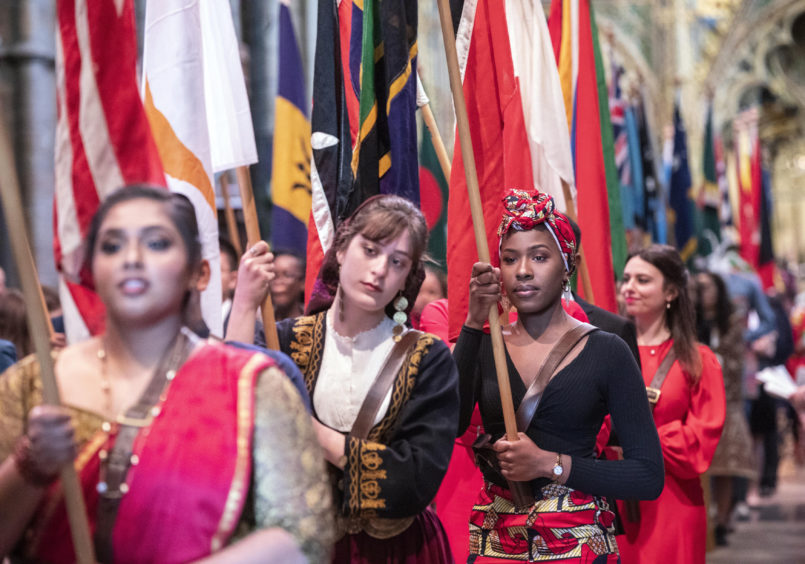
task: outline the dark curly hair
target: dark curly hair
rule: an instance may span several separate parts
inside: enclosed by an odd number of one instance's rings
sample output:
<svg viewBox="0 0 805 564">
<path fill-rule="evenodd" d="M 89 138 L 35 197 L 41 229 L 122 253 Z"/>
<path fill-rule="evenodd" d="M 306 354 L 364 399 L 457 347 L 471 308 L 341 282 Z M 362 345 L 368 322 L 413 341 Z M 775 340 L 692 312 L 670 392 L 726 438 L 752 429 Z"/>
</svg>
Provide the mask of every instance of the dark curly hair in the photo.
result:
<svg viewBox="0 0 805 564">
<path fill-rule="evenodd" d="M 427 259 L 428 230 L 426 221 L 422 213 L 410 200 L 394 195 L 378 195 L 365 200 L 348 219 L 344 220 L 337 228 L 333 244 L 324 257 L 321 269 L 306 309 L 308 315 L 328 309 L 332 304 L 339 284 L 339 266 L 336 256 L 338 252 L 346 249 L 357 233 L 374 242 L 381 242 L 395 238 L 407 230 L 411 238 L 412 248 L 412 265 L 405 282 L 403 294 L 408 300 L 408 313 L 412 309 L 425 275 L 424 264 Z M 386 307 L 386 312 L 390 317 L 395 313 L 390 302 Z"/>
</svg>

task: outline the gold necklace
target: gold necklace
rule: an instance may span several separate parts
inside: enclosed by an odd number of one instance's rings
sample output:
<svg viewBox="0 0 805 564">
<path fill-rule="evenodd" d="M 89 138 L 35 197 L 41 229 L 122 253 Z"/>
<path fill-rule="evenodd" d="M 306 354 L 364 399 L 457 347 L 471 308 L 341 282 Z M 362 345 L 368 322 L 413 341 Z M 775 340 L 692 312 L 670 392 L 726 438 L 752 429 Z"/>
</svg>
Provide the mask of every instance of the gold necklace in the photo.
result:
<svg viewBox="0 0 805 564">
<path fill-rule="evenodd" d="M 106 435 L 106 439 L 104 445 L 99 451 L 98 455 L 101 462 L 99 472 L 99 481 L 95 488 L 99 494 L 104 494 L 109 490 L 105 478 L 105 465 L 107 461 L 113 427 L 111 420 L 111 416 L 113 412 L 113 403 L 111 387 L 111 380 L 108 373 L 107 359 L 107 355 L 105 343 L 102 338 L 97 354 L 99 360 L 101 365 L 101 388 L 105 397 L 105 420 L 102 424 L 101 429 Z M 120 489 L 121 493 L 128 490 L 127 484 L 122 484 Z"/>
<path fill-rule="evenodd" d="M 165 384 L 157 402 L 151 408 L 146 419 L 133 420 L 125 416 L 116 415 L 114 422 L 110 416 L 102 423 L 101 430 L 107 435 L 104 445 L 97 454 L 100 460 L 99 475 L 99 480 L 96 487 L 98 493 L 109 498 L 119 498 L 129 492 L 128 482 L 131 477 L 131 471 L 140 461 L 139 454 L 133 451 L 128 454 L 128 462 L 129 468 L 115 493 L 110 491 L 106 478 L 108 460 L 112 446 L 111 441 L 113 435 L 117 436 L 121 424 L 130 425 L 137 427 L 149 427 L 153 421 L 161 412 L 161 407 L 167 396 L 169 385 L 176 375 L 176 370 L 172 368 L 164 372 Z M 106 399 L 106 415 L 111 415 L 113 411 L 111 380 L 108 373 L 108 357 L 105 346 L 102 340 L 97 356 L 101 363 L 101 386 Z M 147 432 L 142 434 L 143 440 L 139 442 L 137 451 L 142 452 Z"/>
<path fill-rule="evenodd" d="M 101 369 L 100 373 L 101 377 L 101 388 L 104 394 L 105 400 L 105 414 L 108 415 L 112 414 L 113 402 L 111 388 L 111 382 L 108 374 L 107 365 L 107 356 L 105 342 L 101 340 L 97 353 L 97 357 L 100 361 Z"/>
</svg>

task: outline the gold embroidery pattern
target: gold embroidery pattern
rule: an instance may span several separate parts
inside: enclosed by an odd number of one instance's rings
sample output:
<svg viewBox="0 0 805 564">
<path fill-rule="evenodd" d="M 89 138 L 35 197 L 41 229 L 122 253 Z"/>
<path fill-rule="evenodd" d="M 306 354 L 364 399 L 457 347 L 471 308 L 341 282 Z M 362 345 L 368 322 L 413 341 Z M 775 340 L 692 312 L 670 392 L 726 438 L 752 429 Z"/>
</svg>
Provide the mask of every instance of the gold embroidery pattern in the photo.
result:
<svg viewBox="0 0 805 564">
<path fill-rule="evenodd" d="M 365 441 L 360 443 L 360 465 L 359 485 L 360 495 L 359 504 L 365 515 L 367 510 L 385 509 L 386 505 L 385 499 L 380 497 L 381 489 L 379 481 L 387 479 L 387 471 L 381 468 L 384 461 L 378 452 L 386 449 L 385 445 L 372 442 Z"/>
<path fill-rule="evenodd" d="M 370 432 L 368 440 L 362 441 L 352 436 L 348 437 L 348 458 L 349 486 L 347 506 L 349 515 L 359 514 L 363 517 L 373 517 L 377 509 L 386 509 L 386 500 L 382 495 L 381 480 L 387 479 L 387 471 L 382 468 L 383 462 L 381 452 L 386 448 L 384 444 L 390 439 L 391 431 L 403 407 L 410 397 L 413 390 L 422 360 L 435 340 L 430 334 L 423 334 L 419 339 L 403 365 L 394 383 L 391 400 L 387 414 Z"/>
<path fill-rule="evenodd" d="M 293 338 L 290 344 L 290 356 L 303 374 L 308 392 L 312 393 L 320 368 L 324 344 L 325 312 L 312 316 L 299 317 L 292 327 Z"/>
<path fill-rule="evenodd" d="M 347 468 L 349 472 L 349 480 L 348 505 L 349 513 L 357 513 L 360 509 L 360 498 L 359 494 L 360 474 L 361 468 L 358 462 L 361 445 L 361 441 L 355 437 L 347 436 L 347 440 L 349 441 L 347 458 L 348 456 Z"/>
<path fill-rule="evenodd" d="M 436 338 L 429 334 L 423 334 L 418 340 L 413 350 L 405 361 L 395 381 L 387 414 L 369 433 L 369 440 L 385 443 L 390 439 L 390 432 L 400 412 L 409 399 L 414 388 L 422 360 L 426 355 Z"/>
<path fill-rule="evenodd" d="M 381 495 L 380 480 L 387 480 L 387 471 L 382 468 L 383 460 L 380 453 L 385 450 L 387 446 L 374 442 L 362 441 L 354 437 L 349 437 L 349 456 L 350 490 L 348 500 L 348 514 L 337 516 L 337 538 L 341 538 L 344 534 L 356 534 L 362 531 L 374 538 L 381 539 L 391 538 L 405 531 L 414 520 L 414 516 L 394 519 L 377 517 L 377 510 L 387 508 L 386 500 Z"/>
<path fill-rule="evenodd" d="M 254 408 L 253 399 L 254 380 L 257 367 L 264 362 L 264 357 L 260 355 L 253 355 L 242 369 L 238 377 L 237 388 L 237 422 L 236 461 L 231 485 L 217 530 L 211 541 L 211 552 L 216 552 L 222 548 L 234 529 L 241 512 L 248 491 L 249 483 L 251 454 L 250 443 Z"/>
</svg>

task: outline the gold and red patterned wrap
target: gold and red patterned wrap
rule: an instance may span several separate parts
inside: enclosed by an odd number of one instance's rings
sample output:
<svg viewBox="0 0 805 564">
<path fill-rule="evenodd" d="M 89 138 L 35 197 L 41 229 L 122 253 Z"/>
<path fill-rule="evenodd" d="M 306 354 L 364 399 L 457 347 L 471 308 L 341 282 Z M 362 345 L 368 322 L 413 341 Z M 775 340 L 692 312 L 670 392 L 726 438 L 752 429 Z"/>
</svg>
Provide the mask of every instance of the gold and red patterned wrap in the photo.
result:
<svg viewBox="0 0 805 564">
<path fill-rule="evenodd" d="M 603 563 L 619 562 L 618 550 L 613 531 L 614 515 L 604 499 L 595 497 L 558 484 L 548 484 L 541 489 L 542 498 L 526 511 L 518 511 L 513 504 L 509 490 L 490 483 L 486 481 L 470 516 L 470 554 L 475 556 L 474 564 L 503 561 Z"/>
</svg>

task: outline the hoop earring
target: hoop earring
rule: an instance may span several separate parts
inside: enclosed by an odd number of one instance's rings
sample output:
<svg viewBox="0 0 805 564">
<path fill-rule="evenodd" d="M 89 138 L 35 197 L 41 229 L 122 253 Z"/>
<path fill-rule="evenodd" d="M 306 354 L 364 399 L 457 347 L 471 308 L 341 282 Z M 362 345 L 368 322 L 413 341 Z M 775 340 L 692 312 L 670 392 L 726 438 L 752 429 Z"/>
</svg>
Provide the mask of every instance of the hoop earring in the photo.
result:
<svg viewBox="0 0 805 564">
<path fill-rule="evenodd" d="M 399 342 L 405 329 L 405 324 L 409 318 L 405 312 L 405 311 L 408 306 L 408 300 L 402 295 L 402 291 L 401 289 L 398 296 L 395 300 L 393 304 L 395 311 L 393 318 L 395 325 L 392 330 L 394 342 Z"/>
</svg>

